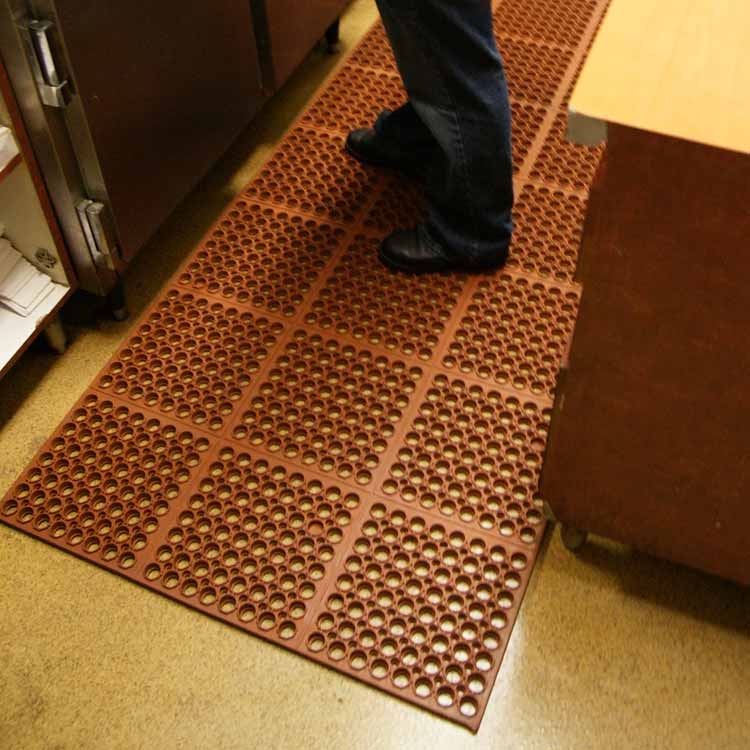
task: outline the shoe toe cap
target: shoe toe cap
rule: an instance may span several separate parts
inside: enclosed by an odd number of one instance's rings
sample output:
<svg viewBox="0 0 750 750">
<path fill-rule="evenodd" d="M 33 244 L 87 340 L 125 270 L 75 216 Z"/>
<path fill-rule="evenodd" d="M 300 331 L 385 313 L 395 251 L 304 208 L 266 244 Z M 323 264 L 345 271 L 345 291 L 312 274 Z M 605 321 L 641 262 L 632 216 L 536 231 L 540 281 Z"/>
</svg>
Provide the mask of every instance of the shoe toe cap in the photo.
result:
<svg viewBox="0 0 750 750">
<path fill-rule="evenodd" d="M 346 142 L 348 147 L 356 149 L 366 148 L 372 142 L 372 130 L 367 128 L 362 128 L 351 131 L 347 137 Z"/>
<path fill-rule="evenodd" d="M 396 230 L 382 241 L 381 248 L 381 252 L 387 256 L 396 259 L 410 256 L 413 252 L 413 250 L 417 243 L 416 233 L 412 230 Z"/>
</svg>

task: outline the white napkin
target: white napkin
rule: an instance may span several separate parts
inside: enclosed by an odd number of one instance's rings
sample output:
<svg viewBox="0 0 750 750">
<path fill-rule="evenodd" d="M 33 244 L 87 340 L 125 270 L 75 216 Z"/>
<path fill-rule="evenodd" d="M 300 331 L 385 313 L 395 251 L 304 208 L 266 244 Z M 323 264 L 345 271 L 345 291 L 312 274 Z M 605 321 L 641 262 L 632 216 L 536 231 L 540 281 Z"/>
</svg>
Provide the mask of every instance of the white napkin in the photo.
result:
<svg viewBox="0 0 750 750">
<path fill-rule="evenodd" d="M 0 238 L 0 303 L 23 317 L 30 315 L 34 310 L 50 293 L 54 287 L 52 280 L 24 258 L 12 245 L 6 238 Z"/>
</svg>

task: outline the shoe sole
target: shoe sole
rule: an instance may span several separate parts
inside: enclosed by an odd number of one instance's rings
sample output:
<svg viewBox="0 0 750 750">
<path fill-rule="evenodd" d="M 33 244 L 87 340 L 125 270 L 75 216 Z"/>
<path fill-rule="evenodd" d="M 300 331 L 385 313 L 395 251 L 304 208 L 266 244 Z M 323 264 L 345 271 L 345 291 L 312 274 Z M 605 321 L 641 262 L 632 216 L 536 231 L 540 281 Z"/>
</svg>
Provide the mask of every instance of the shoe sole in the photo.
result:
<svg viewBox="0 0 750 750">
<path fill-rule="evenodd" d="M 350 147 L 349 142 L 345 140 L 345 150 L 350 156 L 363 165 L 381 169 L 385 169 L 401 175 L 420 184 L 424 184 L 424 178 L 397 166 L 390 164 L 383 163 L 373 159 L 369 159 Z"/>
<path fill-rule="evenodd" d="M 412 275 L 418 275 L 453 272 L 474 275 L 495 271 L 504 267 L 508 258 L 504 258 L 501 262 L 479 266 L 467 266 L 459 262 L 452 263 L 446 262 L 446 265 L 439 268 L 417 268 L 413 266 L 402 264 L 394 260 L 385 254 L 379 249 L 378 254 L 379 260 L 388 268 L 395 271 Z"/>
<path fill-rule="evenodd" d="M 379 250 L 378 255 L 380 261 L 388 268 L 395 271 L 412 275 L 421 275 L 431 273 L 444 273 L 453 270 L 460 270 L 447 265 L 441 268 L 417 268 L 403 264 L 398 263 Z"/>
</svg>

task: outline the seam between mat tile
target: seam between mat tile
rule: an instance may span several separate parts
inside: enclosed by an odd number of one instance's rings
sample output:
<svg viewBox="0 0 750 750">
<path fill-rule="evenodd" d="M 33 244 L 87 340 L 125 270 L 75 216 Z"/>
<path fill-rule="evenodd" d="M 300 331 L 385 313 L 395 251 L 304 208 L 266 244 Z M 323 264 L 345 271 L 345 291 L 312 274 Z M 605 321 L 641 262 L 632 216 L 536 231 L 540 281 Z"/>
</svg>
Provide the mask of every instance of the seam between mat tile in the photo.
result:
<svg viewBox="0 0 750 750">
<path fill-rule="evenodd" d="M 532 167 L 538 156 L 550 132 L 559 113 L 568 88 L 572 82 L 578 70 L 579 65 L 586 55 L 588 42 L 591 38 L 599 24 L 603 13 L 609 5 L 610 0 L 600 0 L 584 31 L 563 77 L 551 102 L 540 130 L 531 146 L 518 175 L 519 179 L 526 183 Z"/>
</svg>

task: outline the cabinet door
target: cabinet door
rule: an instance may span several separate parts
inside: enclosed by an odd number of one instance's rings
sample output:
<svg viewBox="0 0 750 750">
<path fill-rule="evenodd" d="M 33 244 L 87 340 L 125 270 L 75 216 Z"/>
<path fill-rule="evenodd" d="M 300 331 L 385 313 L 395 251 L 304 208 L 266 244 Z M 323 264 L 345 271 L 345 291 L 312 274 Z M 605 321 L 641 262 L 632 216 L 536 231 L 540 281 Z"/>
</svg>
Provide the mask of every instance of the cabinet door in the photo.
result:
<svg viewBox="0 0 750 750">
<path fill-rule="evenodd" d="M 351 0 L 276 0 L 255 0 L 256 4 L 263 6 L 261 11 L 265 14 L 270 52 L 273 85 L 276 89 L 281 86 L 324 34 L 326 30 L 341 14 Z"/>
<path fill-rule="evenodd" d="M 73 97 L 65 116 L 89 197 L 107 202 L 111 209 L 124 262 L 129 260 L 224 151 L 261 105 L 261 78 L 249 0 L 204 0 L 186 3 L 182 0 L 130 0 L 126 2 L 103 2 L 99 0 L 39 0 L 33 3 L 37 12 L 53 18 L 68 67 Z"/>
</svg>

